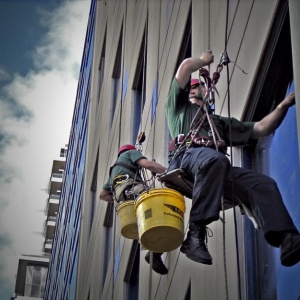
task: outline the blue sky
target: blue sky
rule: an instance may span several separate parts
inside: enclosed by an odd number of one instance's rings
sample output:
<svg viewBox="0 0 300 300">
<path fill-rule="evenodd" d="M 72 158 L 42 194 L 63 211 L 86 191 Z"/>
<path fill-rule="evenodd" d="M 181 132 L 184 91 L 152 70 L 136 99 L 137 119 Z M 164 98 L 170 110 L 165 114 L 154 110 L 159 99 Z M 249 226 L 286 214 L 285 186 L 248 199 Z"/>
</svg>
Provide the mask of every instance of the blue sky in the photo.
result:
<svg viewBox="0 0 300 300">
<path fill-rule="evenodd" d="M 90 4 L 90 0 L 0 0 L 0 147 L 0 300 L 9 299 L 13 295 L 19 256 L 23 254 L 41 255 L 44 238 L 41 234 L 45 218 L 44 211 L 48 196 L 45 190 L 48 186 L 53 159 L 59 159 L 59 151 L 68 141 L 72 118 Z"/>
</svg>

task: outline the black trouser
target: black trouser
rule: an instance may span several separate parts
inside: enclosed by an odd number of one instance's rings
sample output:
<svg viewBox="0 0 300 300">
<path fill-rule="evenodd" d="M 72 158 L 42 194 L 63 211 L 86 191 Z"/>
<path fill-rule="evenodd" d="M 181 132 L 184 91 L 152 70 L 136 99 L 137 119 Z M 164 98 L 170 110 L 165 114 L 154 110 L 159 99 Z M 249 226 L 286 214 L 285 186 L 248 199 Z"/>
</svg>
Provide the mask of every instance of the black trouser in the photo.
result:
<svg viewBox="0 0 300 300">
<path fill-rule="evenodd" d="M 250 208 L 259 225 L 264 232 L 267 242 L 273 246 L 277 247 L 281 244 L 283 232 L 292 231 L 298 232 L 284 204 L 276 183 L 272 178 L 256 172 L 242 168 L 236 167 L 231 168 L 229 159 L 222 153 L 210 148 L 199 147 L 189 149 L 182 155 L 175 156 L 171 162 L 169 167 L 169 171 L 180 162 L 180 167 L 193 176 L 194 181 L 192 205 L 190 213 L 190 222 L 201 223 L 206 225 L 218 219 L 221 208 L 221 201 L 222 195 L 228 201 L 235 201 L 237 205 L 240 202 Z"/>
</svg>

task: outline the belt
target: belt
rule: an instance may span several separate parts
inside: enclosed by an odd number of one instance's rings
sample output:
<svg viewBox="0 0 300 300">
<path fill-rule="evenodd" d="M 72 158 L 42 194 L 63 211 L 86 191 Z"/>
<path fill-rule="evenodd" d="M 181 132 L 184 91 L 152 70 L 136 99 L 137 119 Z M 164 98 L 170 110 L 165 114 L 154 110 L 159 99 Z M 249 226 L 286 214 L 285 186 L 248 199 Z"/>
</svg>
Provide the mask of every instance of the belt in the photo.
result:
<svg viewBox="0 0 300 300">
<path fill-rule="evenodd" d="M 176 150 L 183 141 L 185 136 L 184 134 L 180 134 L 174 138 L 169 142 L 169 146 L 168 150 L 169 152 L 172 151 Z M 185 141 L 186 144 L 189 141 Z"/>
<path fill-rule="evenodd" d="M 215 148 L 214 142 L 212 138 L 211 137 L 203 136 L 202 135 L 196 136 L 191 139 L 184 140 L 185 135 L 181 134 L 169 141 L 169 147 L 168 151 L 170 152 L 176 150 L 183 143 L 189 146 L 191 143 L 191 147 L 202 147 Z M 217 143 L 217 148 L 222 148 L 227 146 L 223 140 L 218 140 Z"/>
</svg>

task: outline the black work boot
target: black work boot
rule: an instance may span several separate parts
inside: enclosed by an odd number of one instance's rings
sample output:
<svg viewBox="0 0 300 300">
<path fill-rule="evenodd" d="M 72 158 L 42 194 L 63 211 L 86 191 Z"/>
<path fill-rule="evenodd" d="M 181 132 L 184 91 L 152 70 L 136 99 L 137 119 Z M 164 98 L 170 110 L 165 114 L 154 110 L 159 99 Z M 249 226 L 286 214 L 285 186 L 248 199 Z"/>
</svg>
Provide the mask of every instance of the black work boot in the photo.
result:
<svg viewBox="0 0 300 300">
<path fill-rule="evenodd" d="M 168 272 L 168 270 L 164 264 L 161 257 L 162 253 L 153 253 L 153 259 L 152 266 L 152 270 L 159 274 L 164 275 L 166 275 Z M 145 257 L 146 262 L 149 264 L 150 264 L 150 252 L 149 250 Z"/>
<path fill-rule="evenodd" d="M 280 249 L 281 255 L 280 253 L 281 264 L 288 267 L 292 266 L 296 264 L 300 261 L 300 234 L 298 233 L 286 233 L 284 236 L 283 241 L 280 247 Z"/>
<path fill-rule="evenodd" d="M 187 237 L 183 243 L 180 249 L 181 252 L 185 254 L 190 259 L 196 262 L 204 264 L 211 265 L 212 263 L 212 258 L 207 248 L 207 230 L 211 230 L 204 225 L 202 225 L 190 224 L 188 234 L 187 232 Z"/>
</svg>

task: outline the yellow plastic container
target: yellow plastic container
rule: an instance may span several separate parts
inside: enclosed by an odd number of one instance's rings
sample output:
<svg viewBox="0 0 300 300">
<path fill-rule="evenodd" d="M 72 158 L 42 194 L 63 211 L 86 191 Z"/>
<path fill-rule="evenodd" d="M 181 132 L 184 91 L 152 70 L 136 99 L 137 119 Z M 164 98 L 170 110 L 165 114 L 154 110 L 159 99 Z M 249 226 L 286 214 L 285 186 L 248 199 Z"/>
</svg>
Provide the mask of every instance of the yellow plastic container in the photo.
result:
<svg viewBox="0 0 300 300">
<path fill-rule="evenodd" d="M 177 248 L 182 244 L 184 236 L 184 224 L 185 202 L 183 195 L 173 189 L 165 188 L 157 188 L 145 192 L 140 195 L 135 202 L 135 207 L 134 209 L 137 217 L 138 231 L 141 244 L 147 249 L 153 252 L 166 252 L 171 251 Z"/>
<path fill-rule="evenodd" d="M 129 200 L 117 206 L 117 213 L 119 217 L 122 237 L 123 236 L 129 239 L 137 239 L 139 238 L 138 233 L 137 221 L 136 216 L 134 209 L 134 200 Z"/>
</svg>

